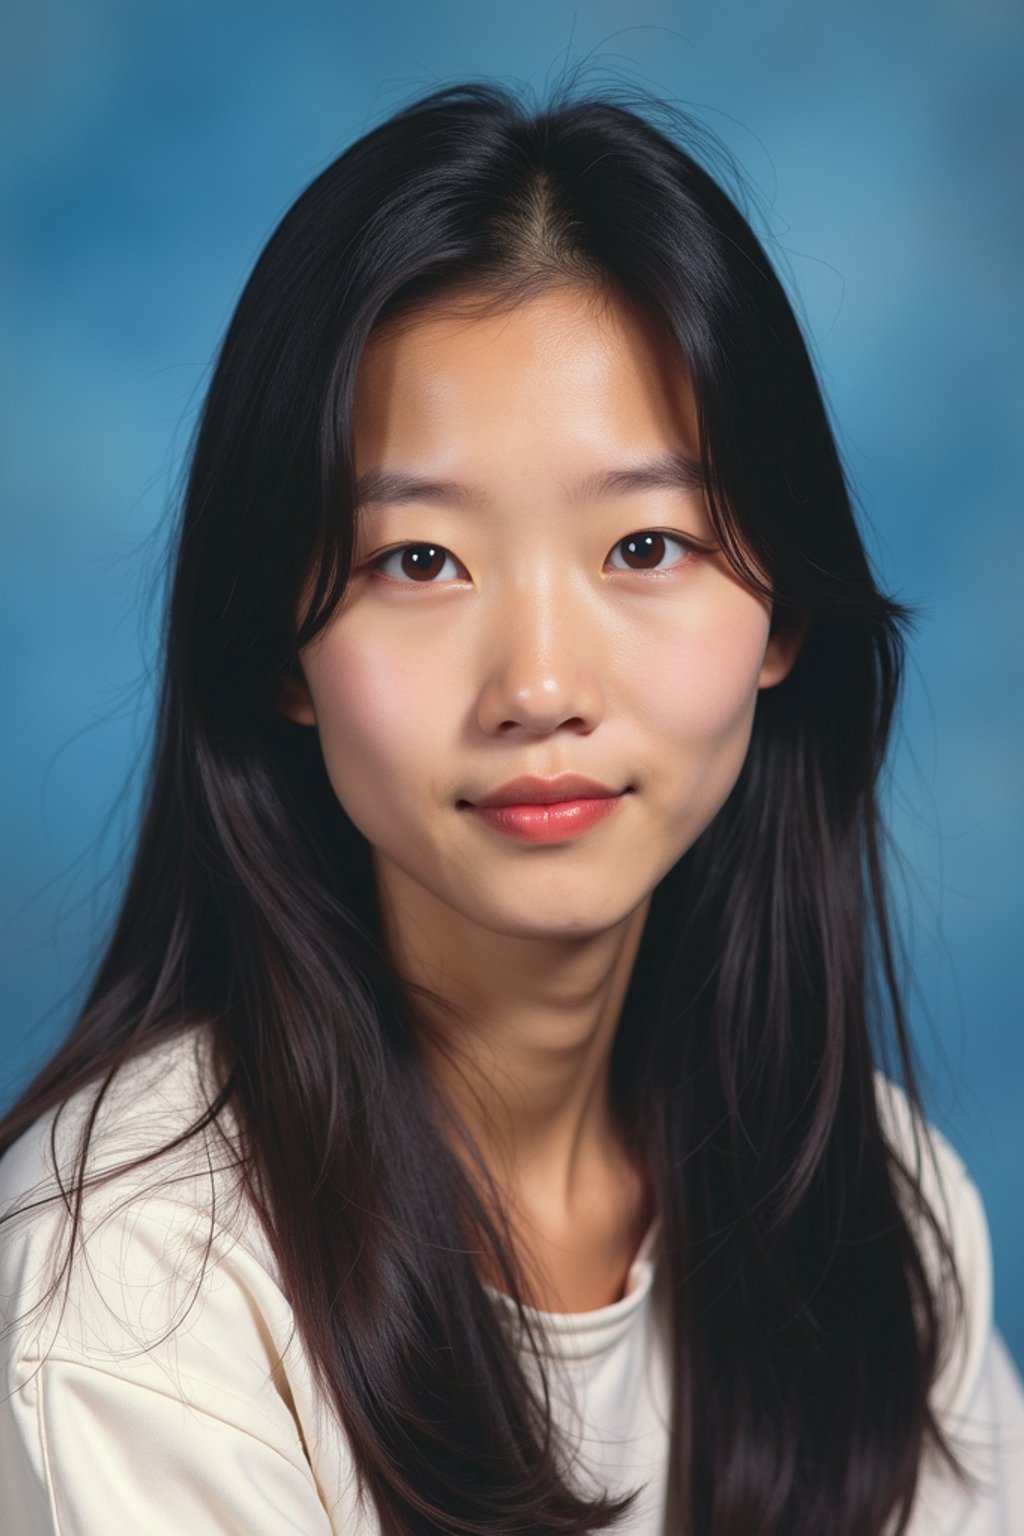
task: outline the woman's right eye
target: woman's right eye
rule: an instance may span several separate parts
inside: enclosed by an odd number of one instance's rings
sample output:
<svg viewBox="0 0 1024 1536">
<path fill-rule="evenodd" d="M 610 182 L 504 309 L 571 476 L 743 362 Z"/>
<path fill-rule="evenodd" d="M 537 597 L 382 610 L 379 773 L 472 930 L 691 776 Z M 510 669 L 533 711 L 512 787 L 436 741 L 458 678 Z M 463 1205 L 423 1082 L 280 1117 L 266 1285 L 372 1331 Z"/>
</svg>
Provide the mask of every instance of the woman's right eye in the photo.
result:
<svg viewBox="0 0 1024 1536">
<path fill-rule="evenodd" d="M 441 546 L 425 543 L 409 543 L 389 550 L 374 558 L 370 563 L 373 569 L 387 579 L 402 584 L 433 584 L 448 564 L 453 568 L 448 573 L 446 579 L 465 574 L 457 564 L 453 555 Z"/>
</svg>

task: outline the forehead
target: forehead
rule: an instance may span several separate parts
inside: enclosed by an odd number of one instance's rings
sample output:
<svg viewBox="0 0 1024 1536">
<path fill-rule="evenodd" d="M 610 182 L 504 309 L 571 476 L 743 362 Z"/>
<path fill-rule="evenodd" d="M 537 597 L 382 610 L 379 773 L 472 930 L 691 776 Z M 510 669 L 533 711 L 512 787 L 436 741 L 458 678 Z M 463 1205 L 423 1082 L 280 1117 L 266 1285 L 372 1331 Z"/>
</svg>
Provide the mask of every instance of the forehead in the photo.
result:
<svg viewBox="0 0 1024 1536">
<path fill-rule="evenodd" d="M 697 408 L 684 359 L 664 324 L 606 292 L 564 286 L 498 309 L 492 296 L 472 293 L 426 306 L 386 322 L 369 338 L 357 372 L 354 421 L 356 466 L 363 469 L 397 453 L 430 456 L 461 446 L 468 453 L 475 443 L 506 455 L 528 439 L 534 452 L 598 450 L 603 441 L 610 447 L 697 452 Z"/>
</svg>

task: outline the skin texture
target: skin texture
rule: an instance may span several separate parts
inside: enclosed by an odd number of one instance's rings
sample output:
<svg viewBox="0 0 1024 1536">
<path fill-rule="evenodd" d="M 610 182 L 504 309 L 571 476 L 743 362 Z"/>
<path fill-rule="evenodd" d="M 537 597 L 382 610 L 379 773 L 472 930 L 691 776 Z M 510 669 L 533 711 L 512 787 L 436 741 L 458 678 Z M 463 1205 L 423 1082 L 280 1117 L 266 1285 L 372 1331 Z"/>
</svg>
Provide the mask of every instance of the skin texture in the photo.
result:
<svg viewBox="0 0 1024 1536">
<path fill-rule="evenodd" d="M 598 495 L 586 479 L 672 452 L 698 457 L 695 403 L 681 359 L 652 322 L 589 289 L 557 288 L 502 313 L 466 305 L 429 308 L 375 333 L 360 363 L 355 408 L 355 472 L 399 471 L 466 487 L 459 501 L 436 494 L 378 500 L 362 508 L 354 577 L 339 612 L 302 657 L 305 684 L 292 686 L 280 703 L 289 716 L 318 730 L 328 773 L 342 806 L 370 843 L 387 940 L 401 970 L 462 1010 L 436 1015 L 447 1051 L 428 1050 L 426 1059 L 477 1139 L 519 1225 L 526 1258 L 538 1266 L 537 1304 L 580 1311 L 615 1299 L 649 1215 L 643 1172 L 628 1165 L 610 1108 L 608 1062 L 619 1015 L 653 889 L 723 805 L 746 756 L 758 691 L 784 679 L 798 642 L 769 632 L 769 606 L 737 578 L 716 546 L 700 488 L 666 486 Z M 573 840 L 522 844 L 491 829 L 467 806 L 522 773 L 549 778 L 571 770 L 624 793 L 610 816 Z M 624 541 L 649 529 L 667 534 L 638 560 Z M 432 545 L 415 563 L 400 545 Z"/>
</svg>

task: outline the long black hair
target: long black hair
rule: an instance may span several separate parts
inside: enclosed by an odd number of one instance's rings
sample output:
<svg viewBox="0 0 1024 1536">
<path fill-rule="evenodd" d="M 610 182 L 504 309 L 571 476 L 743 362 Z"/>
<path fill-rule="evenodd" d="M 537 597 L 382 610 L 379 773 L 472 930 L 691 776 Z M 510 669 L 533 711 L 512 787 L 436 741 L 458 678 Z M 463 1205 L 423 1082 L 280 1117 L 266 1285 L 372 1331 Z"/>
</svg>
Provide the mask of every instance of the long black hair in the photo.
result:
<svg viewBox="0 0 1024 1536">
<path fill-rule="evenodd" d="M 507 1229 L 453 1151 L 415 1045 L 423 1012 L 380 937 L 368 848 L 331 791 L 316 739 L 276 707 L 301 651 L 329 621 L 345 588 L 353 535 L 352 404 L 356 368 L 370 333 L 385 320 L 462 289 L 512 305 L 555 284 L 590 285 L 644 307 L 675 340 L 694 384 L 711 521 L 737 572 L 772 598 L 774 623 L 807 626 L 798 660 L 784 683 L 760 692 L 747 761 L 723 809 L 656 888 L 612 1055 L 615 1102 L 655 1192 L 671 1306 L 673 1389 L 669 1488 L 677 1526 L 700 1536 L 863 1536 L 905 1526 L 925 1453 L 959 1465 L 928 1404 L 962 1299 L 952 1253 L 915 1177 L 889 1150 L 876 1107 L 874 1069 L 891 1046 L 918 1122 L 922 1119 L 886 904 L 877 787 L 898 694 L 905 610 L 879 591 L 865 555 L 814 369 L 780 280 L 738 206 L 673 132 L 612 96 L 561 96 L 535 111 L 493 84 L 462 84 L 420 98 L 359 139 L 289 209 L 258 260 L 224 338 L 194 443 L 166 626 L 166 662 L 144 815 L 119 917 L 74 1031 L 0 1125 L 0 1148 L 86 1083 L 104 1091 L 120 1065 L 153 1043 L 198 1025 L 213 1041 L 221 1091 L 209 1114 L 232 1113 L 242 1131 L 241 1178 L 267 1230 L 307 1353 L 348 1437 L 361 1481 L 389 1532 L 586 1532 L 614 1526 L 631 1500 L 586 1496 L 569 1481 L 548 1414 L 500 1325 L 463 1236 L 477 1231 L 512 1297 L 524 1288 Z M 930 1280 L 918 1235 L 931 1230 L 945 1283 Z M 88 1180 L 85 1136 L 77 1189 Z"/>
</svg>

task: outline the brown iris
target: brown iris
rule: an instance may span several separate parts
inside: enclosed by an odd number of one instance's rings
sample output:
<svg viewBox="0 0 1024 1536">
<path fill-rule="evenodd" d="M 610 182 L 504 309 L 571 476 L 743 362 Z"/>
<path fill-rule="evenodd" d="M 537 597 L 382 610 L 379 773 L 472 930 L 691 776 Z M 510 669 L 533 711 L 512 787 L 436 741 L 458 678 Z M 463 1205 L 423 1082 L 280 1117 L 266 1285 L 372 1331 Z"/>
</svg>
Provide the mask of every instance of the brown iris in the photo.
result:
<svg viewBox="0 0 1024 1536">
<path fill-rule="evenodd" d="M 635 562 L 631 568 L 638 569 L 650 569 L 660 565 L 666 553 L 666 545 L 665 536 L 660 533 L 652 531 L 630 536 L 619 542 L 627 562 L 632 558 Z"/>
<path fill-rule="evenodd" d="M 437 575 L 443 567 L 447 552 L 442 548 L 426 544 L 411 544 L 402 549 L 400 564 L 403 575 L 416 579 L 428 580 Z"/>
</svg>

